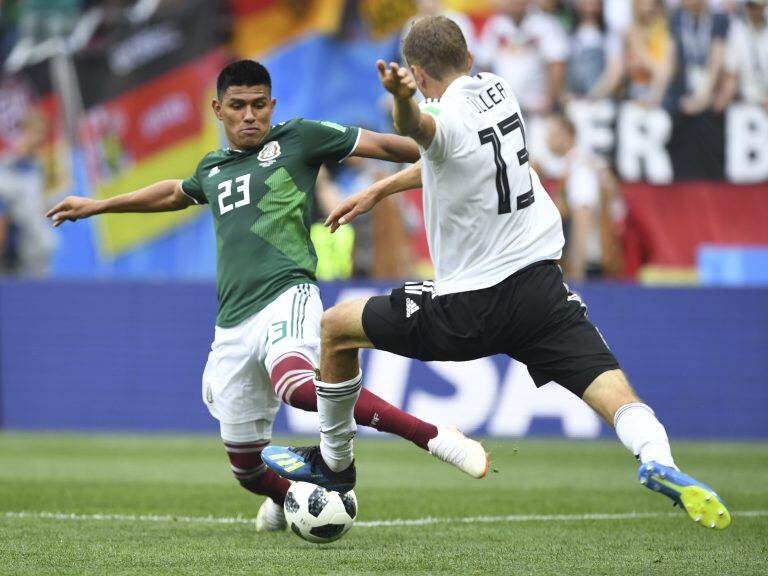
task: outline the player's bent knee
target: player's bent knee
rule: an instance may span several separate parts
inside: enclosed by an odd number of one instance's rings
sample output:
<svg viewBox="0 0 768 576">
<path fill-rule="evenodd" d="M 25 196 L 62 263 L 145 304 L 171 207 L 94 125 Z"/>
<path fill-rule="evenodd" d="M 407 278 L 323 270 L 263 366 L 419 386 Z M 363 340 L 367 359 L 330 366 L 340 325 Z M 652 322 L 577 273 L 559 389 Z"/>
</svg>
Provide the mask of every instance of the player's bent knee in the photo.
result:
<svg viewBox="0 0 768 576">
<path fill-rule="evenodd" d="M 332 340 L 340 335 L 341 327 L 341 317 L 343 313 L 339 310 L 343 305 L 338 305 L 324 311 L 321 318 L 321 339 L 323 342 Z"/>
<path fill-rule="evenodd" d="M 321 349 L 326 350 L 342 350 L 353 348 L 365 347 L 368 342 L 362 327 L 362 311 L 367 299 L 348 301 L 340 303 L 325 311 L 321 319 Z"/>
<path fill-rule="evenodd" d="M 632 388 L 622 370 L 616 369 L 603 372 L 587 387 L 582 397 L 584 401 L 588 404 L 610 424 L 612 424 L 615 412 L 623 405 L 641 401 Z"/>
</svg>

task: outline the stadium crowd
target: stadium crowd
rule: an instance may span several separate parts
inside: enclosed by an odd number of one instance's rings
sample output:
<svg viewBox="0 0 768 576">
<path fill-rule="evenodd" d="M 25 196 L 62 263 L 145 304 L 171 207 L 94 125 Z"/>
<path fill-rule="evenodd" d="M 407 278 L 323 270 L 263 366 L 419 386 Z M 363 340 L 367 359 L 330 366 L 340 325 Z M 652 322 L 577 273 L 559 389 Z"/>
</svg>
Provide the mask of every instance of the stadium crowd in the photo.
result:
<svg viewBox="0 0 768 576">
<path fill-rule="evenodd" d="M 426 15 L 442 12 L 459 23 L 476 57 L 476 70 L 494 72 L 508 81 L 518 97 L 528 128 L 531 154 L 563 214 L 567 237 L 565 265 L 567 275 L 574 280 L 615 274 L 621 267 L 617 241 L 623 213 L 619 187 L 608 160 L 579 147 L 570 118 L 578 103 L 611 100 L 631 101 L 648 108 L 662 107 L 672 115 L 721 114 L 733 101 L 741 101 L 768 109 L 768 1 L 757 0 L 496 0 L 496 13 L 479 23 L 462 14 L 443 10 L 439 0 L 419 0 L 419 12 Z"/>
<path fill-rule="evenodd" d="M 768 109 L 768 1 L 758 0 L 493 0 L 493 13 L 480 18 L 449 10 L 441 0 L 418 0 L 413 4 L 420 15 L 443 13 L 455 20 L 466 36 L 478 72 L 491 71 L 507 79 L 519 100 L 527 124 L 529 151 L 565 218 L 568 242 L 565 264 L 568 277 L 575 279 L 615 274 L 621 267 L 617 239 L 623 211 L 620 188 L 608 160 L 581 148 L 572 121 L 574 103 L 612 100 L 631 101 L 648 108 L 663 108 L 673 115 L 721 114 L 734 100 Z M 10 73 L 60 50 L 63 42 L 69 51 L 98 44 L 112 26 L 147 20 L 176 0 L 60 0 L 0 0 L 0 60 Z M 344 238 L 330 241 L 318 230 L 314 240 L 321 246 L 320 278 L 333 278 L 353 275 L 383 277 L 418 275 L 408 249 L 391 250 L 391 246 L 406 245 L 418 219 L 409 203 L 395 199 L 382 213 L 355 223 L 356 239 Z M 320 186 L 332 198 L 353 193 L 382 174 L 380 166 L 358 161 L 329 173 Z M 0 253 L 7 262 L 10 250 L 18 251 L 8 231 L 21 226 L 8 198 L 0 195 Z M 21 165 L 13 151 L 5 151 L 4 170 Z M 34 163 L 25 162 L 27 173 L 34 173 Z M 302 9 L 302 1 L 294 1 L 297 11 Z"/>
</svg>

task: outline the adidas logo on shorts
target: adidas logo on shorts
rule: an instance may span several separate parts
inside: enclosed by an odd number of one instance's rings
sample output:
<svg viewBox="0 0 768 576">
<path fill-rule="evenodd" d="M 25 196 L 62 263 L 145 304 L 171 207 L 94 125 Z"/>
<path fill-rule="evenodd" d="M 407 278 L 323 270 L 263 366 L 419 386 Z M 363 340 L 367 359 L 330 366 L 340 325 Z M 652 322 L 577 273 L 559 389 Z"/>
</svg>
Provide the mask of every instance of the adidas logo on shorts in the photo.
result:
<svg viewBox="0 0 768 576">
<path fill-rule="evenodd" d="M 416 312 L 420 309 L 418 305 L 411 299 L 407 297 L 406 302 L 406 317 L 409 318 Z"/>
</svg>

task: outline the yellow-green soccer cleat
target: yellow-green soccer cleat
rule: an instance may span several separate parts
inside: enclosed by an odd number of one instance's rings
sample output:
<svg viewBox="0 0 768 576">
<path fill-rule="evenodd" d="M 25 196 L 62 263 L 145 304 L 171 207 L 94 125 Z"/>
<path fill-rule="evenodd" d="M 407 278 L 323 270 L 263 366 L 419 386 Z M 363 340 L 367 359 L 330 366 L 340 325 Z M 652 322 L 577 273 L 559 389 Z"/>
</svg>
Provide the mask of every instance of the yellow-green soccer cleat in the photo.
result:
<svg viewBox="0 0 768 576">
<path fill-rule="evenodd" d="M 721 530 L 728 528 L 731 523 L 731 516 L 725 504 L 716 492 L 711 488 L 674 468 L 665 466 L 655 462 L 647 462 L 640 465 L 638 472 L 638 476 L 641 483 L 650 489 L 666 495 L 683 508 L 694 521 L 704 527 Z"/>
</svg>

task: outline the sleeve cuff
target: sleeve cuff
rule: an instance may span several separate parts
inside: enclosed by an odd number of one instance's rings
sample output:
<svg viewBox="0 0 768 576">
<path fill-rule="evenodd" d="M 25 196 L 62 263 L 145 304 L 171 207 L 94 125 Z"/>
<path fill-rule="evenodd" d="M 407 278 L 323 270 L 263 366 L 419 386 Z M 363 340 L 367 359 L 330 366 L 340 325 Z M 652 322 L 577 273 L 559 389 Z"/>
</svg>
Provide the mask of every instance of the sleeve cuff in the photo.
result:
<svg viewBox="0 0 768 576">
<path fill-rule="evenodd" d="M 183 186 L 183 182 L 181 182 L 179 186 L 179 187 L 183 194 L 193 200 L 193 201 L 196 205 L 200 205 L 200 202 L 193 196 L 185 191 Z"/>
<path fill-rule="evenodd" d="M 357 128 L 357 135 L 353 146 L 347 154 L 337 162 L 341 163 L 354 153 L 359 144 L 361 137 L 362 132 L 362 128 Z"/>
</svg>

